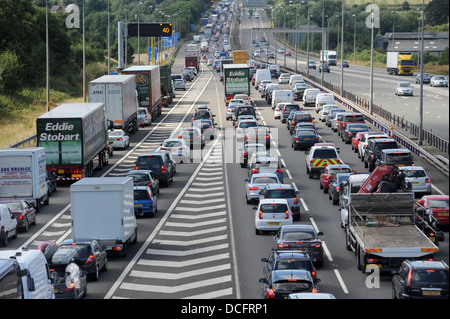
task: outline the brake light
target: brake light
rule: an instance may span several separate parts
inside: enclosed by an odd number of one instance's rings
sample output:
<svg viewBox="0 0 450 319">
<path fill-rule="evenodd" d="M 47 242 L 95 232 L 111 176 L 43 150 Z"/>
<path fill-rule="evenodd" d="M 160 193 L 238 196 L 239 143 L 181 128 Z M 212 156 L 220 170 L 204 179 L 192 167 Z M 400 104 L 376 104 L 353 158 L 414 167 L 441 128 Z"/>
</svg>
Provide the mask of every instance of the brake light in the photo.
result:
<svg viewBox="0 0 450 319">
<path fill-rule="evenodd" d="M 85 263 L 90 263 L 94 261 L 95 259 L 94 255 L 90 254 Z"/>
<path fill-rule="evenodd" d="M 411 268 L 409 272 L 410 273 L 408 273 L 406 285 L 407 287 L 411 287 L 412 281 L 413 270 Z"/>
<path fill-rule="evenodd" d="M 313 243 L 309 245 L 309 247 L 314 248 L 320 248 L 321 246 L 321 244 L 319 243 Z"/>
<path fill-rule="evenodd" d="M 118 138 L 117 141 L 122 141 L 124 139 L 122 138 Z"/>
<path fill-rule="evenodd" d="M 163 164 L 161 167 L 161 173 L 164 174 L 165 174 L 165 167 Z"/>
<path fill-rule="evenodd" d="M 430 178 L 426 178 L 425 181 L 425 183 L 431 183 L 431 182 Z"/>
<path fill-rule="evenodd" d="M 297 198 L 293 198 L 293 204 L 297 205 L 298 203 L 298 199 Z"/>
<path fill-rule="evenodd" d="M 259 214 L 259 219 L 263 219 L 262 215 L 262 211 L 260 209 Z"/>
<path fill-rule="evenodd" d="M 282 173 L 282 169 L 280 168 L 279 167 L 276 171 L 276 173 Z"/>
<path fill-rule="evenodd" d="M 266 292 L 266 298 L 275 298 L 275 294 L 273 288 L 269 288 L 271 289 L 267 289 Z"/>
<path fill-rule="evenodd" d="M 72 282 L 68 285 L 67 286 L 65 290 L 65 292 L 67 292 L 73 290 L 75 287 L 74 283 Z"/>
<path fill-rule="evenodd" d="M 249 190 L 257 190 L 260 188 L 258 187 L 250 187 Z"/>
<path fill-rule="evenodd" d="M 152 181 L 149 181 L 147 184 L 147 186 L 151 187 L 152 185 Z"/>
<path fill-rule="evenodd" d="M 162 150 L 166 150 L 166 148 L 164 147 L 159 148 Z"/>
<path fill-rule="evenodd" d="M 300 140 L 298 136 L 296 136 L 295 139 L 296 142 L 299 142 Z"/>
<path fill-rule="evenodd" d="M 289 219 L 289 212 L 290 211 L 286 210 L 285 215 L 285 219 Z"/>
<path fill-rule="evenodd" d="M 255 168 L 253 169 L 252 169 L 251 173 L 254 174 L 255 173 L 259 173 L 259 169 Z"/>
<path fill-rule="evenodd" d="M 277 247 L 282 248 L 289 248 L 290 246 L 290 244 L 288 243 L 282 243 L 277 245 L 279 246 Z"/>
</svg>

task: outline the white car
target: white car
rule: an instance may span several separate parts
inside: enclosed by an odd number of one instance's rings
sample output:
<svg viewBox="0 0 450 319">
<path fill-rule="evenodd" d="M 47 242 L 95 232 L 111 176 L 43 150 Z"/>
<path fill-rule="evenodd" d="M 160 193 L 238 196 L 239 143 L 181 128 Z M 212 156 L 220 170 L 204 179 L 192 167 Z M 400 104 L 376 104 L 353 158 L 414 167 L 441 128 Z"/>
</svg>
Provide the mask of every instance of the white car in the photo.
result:
<svg viewBox="0 0 450 319">
<path fill-rule="evenodd" d="M 258 173 L 253 175 L 248 179 L 243 180 L 246 182 L 246 201 L 249 205 L 253 200 L 258 201 L 260 198 L 260 191 L 264 189 L 267 184 L 280 184 L 279 178 L 276 174 L 270 173 Z"/>
<path fill-rule="evenodd" d="M 17 220 L 12 214 L 8 206 L 4 204 L 0 204 L 0 245 L 7 246 L 8 242 L 11 237 L 13 239 L 17 238 L 18 231 Z"/>
<path fill-rule="evenodd" d="M 185 92 L 186 88 L 186 84 L 184 80 L 180 79 L 177 79 L 173 81 L 173 86 L 174 90 L 184 90 Z"/>
<path fill-rule="evenodd" d="M 113 148 L 119 148 L 124 149 L 128 148 L 128 147 L 130 143 L 129 136 L 121 129 L 116 129 L 108 131 L 108 135 L 109 141 L 113 143 L 112 144 Z"/>
<path fill-rule="evenodd" d="M 448 87 L 449 85 L 448 78 L 447 80 L 444 76 L 436 75 L 431 78 L 430 83 L 431 86 L 439 86 Z"/>
<path fill-rule="evenodd" d="M 254 127 L 258 126 L 258 123 L 256 119 L 254 120 L 243 120 L 238 122 L 235 133 L 237 141 L 242 141 L 246 133 L 248 127 Z"/>
<path fill-rule="evenodd" d="M 280 84 L 285 83 L 289 83 L 290 75 L 289 73 L 282 73 L 278 79 L 278 80 Z"/>
<path fill-rule="evenodd" d="M 403 81 L 399 81 L 396 83 L 395 92 L 394 90 L 395 95 L 409 95 L 413 96 L 413 88 L 410 82 Z"/>
<path fill-rule="evenodd" d="M 150 113 L 147 108 L 143 107 L 139 107 L 138 121 L 139 125 L 146 126 L 150 126 L 152 122 L 152 118 Z"/>
<path fill-rule="evenodd" d="M 399 167 L 399 170 L 404 173 L 406 181 L 410 183 L 412 187 L 412 192 L 418 194 L 431 195 L 432 190 L 431 187 L 431 181 L 427 173 L 423 167 L 419 166 L 406 166 L 402 167 Z"/>
<path fill-rule="evenodd" d="M 255 224 L 256 234 L 260 234 L 264 231 L 277 231 L 284 225 L 293 225 L 293 219 L 292 212 L 286 199 L 276 199 L 261 199 L 259 202 L 259 206 L 255 208 Z"/>
<path fill-rule="evenodd" d="M 327 104 L 323 106 L 321 111 L 319 113 L 319 119 L 323 122 L 325 121 L 327 116 L 328 116 L 330 110 L 333 109 L 338 109 L 339 107 L 335 104 Z"/>
<path fill-rule="evenodd" d="M 159 149 L 164 150 L 165 150 L 169 151 L 176 160 L 181 163 L 188 163 L 190 159 L 190 146 L 188 146 L 183 138 L 170 138 L 165 140 L 164 141 Z"/>
</svg>

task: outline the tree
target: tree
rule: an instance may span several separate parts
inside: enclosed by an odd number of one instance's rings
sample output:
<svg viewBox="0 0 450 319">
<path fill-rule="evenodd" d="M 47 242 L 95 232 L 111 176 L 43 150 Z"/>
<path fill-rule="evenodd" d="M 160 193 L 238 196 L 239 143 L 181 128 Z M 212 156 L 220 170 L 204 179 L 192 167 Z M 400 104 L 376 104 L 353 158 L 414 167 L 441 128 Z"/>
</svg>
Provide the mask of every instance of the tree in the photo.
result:
<svg viewBox="0 0 450 319">
<path fill-rule="evenodd" d="M 425 8 L 425 14 L 426 24 L 433 26 L 448 23 L 449 19 L 449 0 L 432 0 Z"/>
</svg>

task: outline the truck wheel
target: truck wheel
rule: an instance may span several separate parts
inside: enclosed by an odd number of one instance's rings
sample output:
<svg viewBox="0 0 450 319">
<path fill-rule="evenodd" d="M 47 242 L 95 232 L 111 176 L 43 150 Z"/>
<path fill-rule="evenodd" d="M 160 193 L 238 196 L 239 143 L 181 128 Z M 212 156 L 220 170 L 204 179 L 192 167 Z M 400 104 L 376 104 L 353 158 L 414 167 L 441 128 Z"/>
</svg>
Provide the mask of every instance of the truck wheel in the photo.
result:
<svg viewBox="0 0 450 319">
<path fill-rule="evenodd" d="M 346 236 L 345 235 L 346 241 L 346 248 L 349 252 L 350 251 L 352 250 L 350 241 L 348 228 L 345 228 L 345 232 Z"/>
</svg>

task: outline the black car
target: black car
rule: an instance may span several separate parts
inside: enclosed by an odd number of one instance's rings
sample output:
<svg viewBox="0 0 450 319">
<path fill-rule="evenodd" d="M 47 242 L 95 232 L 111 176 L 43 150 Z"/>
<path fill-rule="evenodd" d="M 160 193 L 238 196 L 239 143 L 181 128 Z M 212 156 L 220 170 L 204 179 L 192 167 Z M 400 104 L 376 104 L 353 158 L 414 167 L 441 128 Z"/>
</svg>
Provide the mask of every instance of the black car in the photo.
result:
<svg viewBox="0 0 450 319">
<path fill-rule="evenodd" d="M 135 164 L 135 170 L 152 170 L 160 182 L 163 186 L 168 186 L 171 181 L 173 181 L 174 173 L 173 164 L 162 154 L 154 153 L 141 155 L 137 157 Z"/>
<path fill-rule="evenodd" d="M 359 132 L 363 132 L 370 131 L 369 127 L 366 124 L 362 123 L 357 123 L 353 124 L 348 124 L 345 129 L 341 135 L 341 139 L 347 144 L 350 144 L 353 137 Z"/>
<path fill-rule="evenodd" d="M 51 268 L 49 270 L 49 276 L 51 281 L 54 288 L 55 296 L 56 299 L 79 299 L 85 297 L 87 293 L 87 270 L 81 270 L 79 266 L 73 262 L 68 265 L 51 265 Z"/>
<path fill-rule="evenodd" d="M 343 67 L 345 67 L 349 68 L 349 64 L 348 61 L 343 61 Z"/>
<path fill-rule="evenodd" d="M 341 183 L 344 181 L 348 180 L 351 173 L 339 173 L 341 174 L 336 174 L 335 178 L 332 181 L 329 186 L 328 192 L 329 196 L 329 199 L 332 200 L 333 205 L 337 205 L 339 201 L 339 193 L 341 186 L 342 188 Z"/>
<path fill-rule="evenodd" d="M 271 272 L 270 276 L 266 278 L 262 278 L 258 281 L 263 284 L 262 291 L 262 295 L 264 299 L 287 299 L 290 293 L 294 293 L 307 292 L 311 293 L 318 292 L 318 289 L 316 285 L 321 280 L 314 281 L 309 270 L 276 270 Z"/>
<path fill-rule="evenodd" d="M 255 117 L 256 119 L 256 114 L 255 110 L 253 106 L 237 106 L 234 111 L 232 121 L 233 119 L 233 126 L 237 120 L 239 116 L 244 115 L 251 115 Z"/>
<path fill-rule="evenodd" d="M 329 73 L 330 73 L 330 68 L 328 63 L 323 63 L 323 71 Z M 322 71 L 322 63 L 320 63 L 319 66 L 319 73 L 323 72 Z"/>
<path fill-rule="evenodd" d="M 297 112 L 295 113 L 294 113 L 291 119 L 288 123 L 288 128 L 290 132 L 290 134 L 293 134 L 297 124 L 298 123 L 302 122 L 313 123 L 313 118 L 310 113 L 306 112 Z"/>
<path fill-rule="evenodd" d="M 397 149 L 398 147 L 396 140 L 388 138 L 375 138 L 370 140 L 364 153 L 364 157 L 363 159 L 364 163 L 364 167 L 369 168 L 369 172 L 374 170 L 377 160 L 380 159 L 382 150 L 387 149 Z"/>
<path fill-rule="evenodd" d="M 308 270 L 311 274 L 312 278 L 316 281 L 318 280 L 316 270 L 311 259 L 307 253 L 299 251 L 293 250 L 273 250 L 269 258 L 262 258 L 260 261 L 264 263 L 263 274 L 264 278 L 267 278 L 271 275 L 272 271 L 279 270 Z"/>
<path fill-rule="evenodd" d="M 448 300 L 449 296 L 449 267 L 444 261 L 404 260 L 400 266 L 398 273 L 392 277 L 392 299 L 444 299 Z"/>
<path fill-rule="evenodd" d="M 89 277 L 94 281 L 98 280 L 100 271 L 106 271 L 108 267 L 107 253 L 104 248 L 99 241 L 95 240 L 91 240 L 75 241 L 75 243 L 72 239 L 68 239 L 63 241 L 60 245 L 62 247 L 73 249 L 77 251 L 77 254 L 74 259 L 74 263 L 78 265 L 81 269 L 87 271 Z"/>
</svg>

